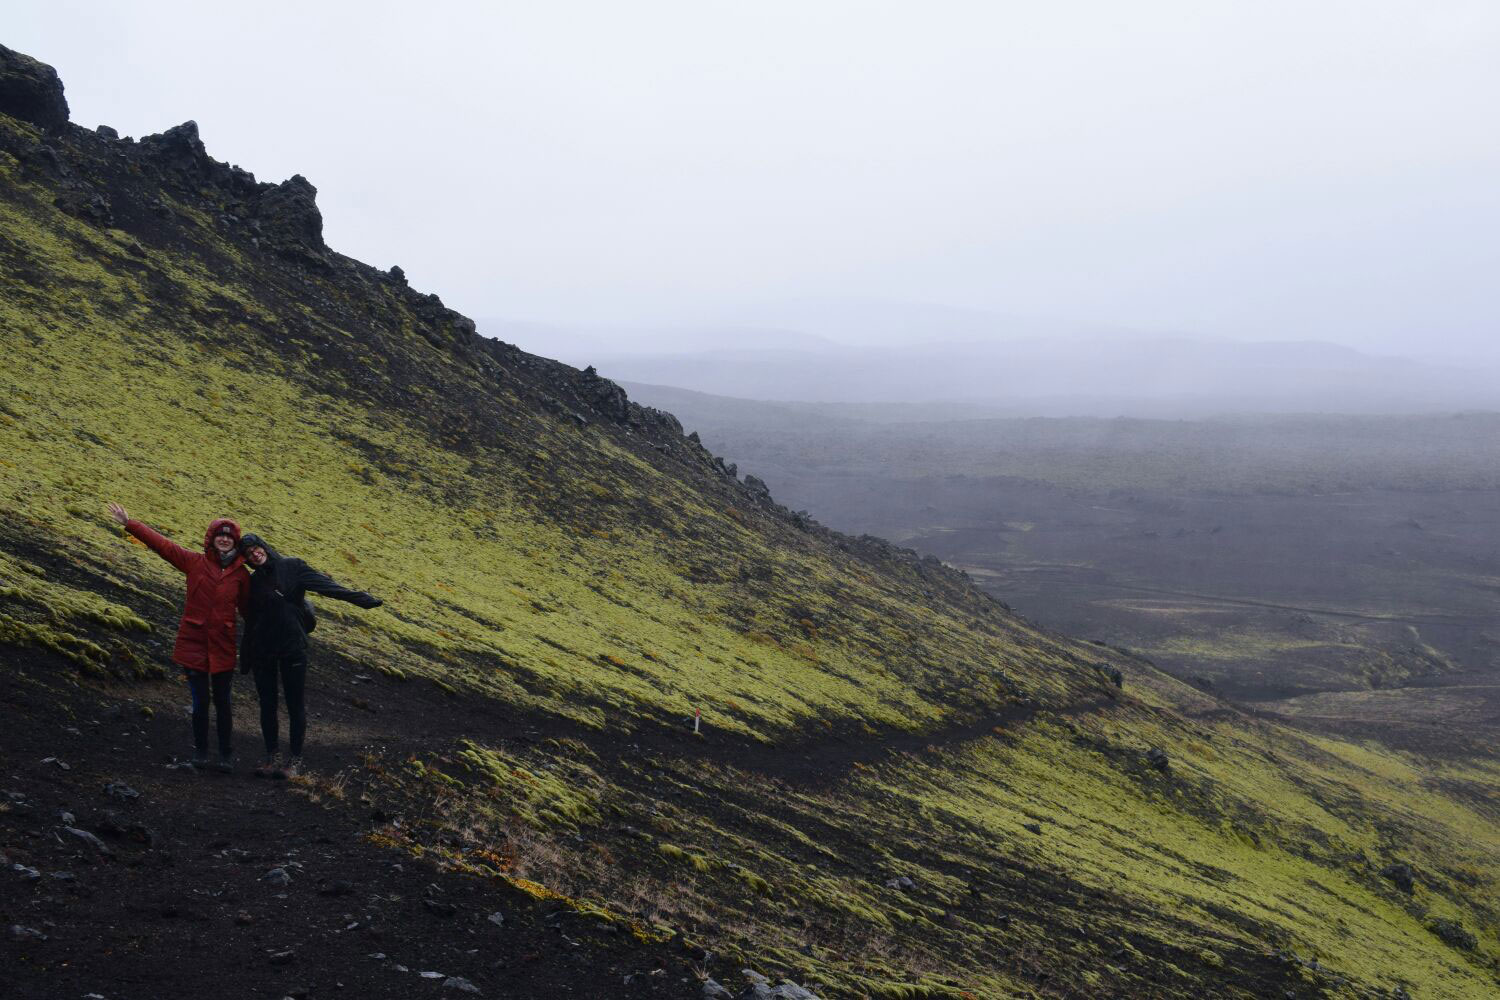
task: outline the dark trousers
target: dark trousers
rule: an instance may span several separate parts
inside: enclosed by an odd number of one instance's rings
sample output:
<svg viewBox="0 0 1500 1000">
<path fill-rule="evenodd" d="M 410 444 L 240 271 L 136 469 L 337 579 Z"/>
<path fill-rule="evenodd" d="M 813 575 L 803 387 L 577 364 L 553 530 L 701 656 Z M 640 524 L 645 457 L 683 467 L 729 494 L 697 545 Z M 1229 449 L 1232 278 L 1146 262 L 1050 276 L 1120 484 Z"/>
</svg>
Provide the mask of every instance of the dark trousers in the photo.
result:
<svg viewBox="0 0 1500 1000">
<path fill-rule="evenodd" d="M 211 699 L 216 719 L 219 750 L 221 755 L 227 757 L 232 754 L 232 707 L 231 692 L 234 671 L 225 671 L 213 674 L 199 670 L 185 670 L 192 698 L 192 724 L 195 750 L 199 753 L 206 753 L 208 745 L 209 717 L 209 704 Z"/>
<path fill-rule="evenodd" d="M 255 664 L 253 670 L 260 707 L 261 728 L 267 755 L 276 753 L 279 745 L 278 702 L 278 682 L 284 694 L 289 722 L 289 749 L 292 756 L 301 757 L 306 726 L 304 688 L 307 669 L 306 652 L 302 651 L 293 655 L 269 658 Z"/>
</svg>

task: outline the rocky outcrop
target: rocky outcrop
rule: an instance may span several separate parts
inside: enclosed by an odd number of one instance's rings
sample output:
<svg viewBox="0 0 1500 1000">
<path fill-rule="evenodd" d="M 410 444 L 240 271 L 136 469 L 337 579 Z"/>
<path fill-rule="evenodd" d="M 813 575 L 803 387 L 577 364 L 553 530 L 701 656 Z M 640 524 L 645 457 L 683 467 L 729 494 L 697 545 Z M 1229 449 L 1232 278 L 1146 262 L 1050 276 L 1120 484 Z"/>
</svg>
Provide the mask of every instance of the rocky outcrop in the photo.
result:
<svg viewBox="0 0 1500 1000">
<path fill-rule="evenodd" d="M 198 127 L 195 121 L 189 120 L 164 132 L 144 137 L 139 144 L 140 151 L 160 167 L 194 180 L 204 178 L 214 162 L 208 155 L 199 135 Z"/>
<path fill-rule="evenodd" d="M 287 180 L 264 191 L 254 208 L 255 217 L 262 221 L 264 233 L 275 242 L 286 244 L 299 244 L 319 250 L 324 248 L 322 232 L 323 224 L 321 213 L 316 204 L 317 189 L 301 175 L 294 175 Z"/>
<path fill-rule="evenodd" d="M 0 112 L 50 131 L 61 130 L 69 122 L 69 108 L 65 97 L 63 85 L 54 68 L 27 56 L 0 45 Z"/>
</svg>

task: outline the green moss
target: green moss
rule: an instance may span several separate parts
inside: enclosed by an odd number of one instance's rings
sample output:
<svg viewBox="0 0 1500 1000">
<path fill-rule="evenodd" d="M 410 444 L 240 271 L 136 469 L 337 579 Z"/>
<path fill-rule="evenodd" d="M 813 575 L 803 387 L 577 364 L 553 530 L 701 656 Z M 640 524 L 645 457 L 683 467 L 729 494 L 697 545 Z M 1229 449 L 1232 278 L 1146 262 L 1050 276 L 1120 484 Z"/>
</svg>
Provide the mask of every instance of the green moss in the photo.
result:
<svg viewBox="0 0 1500 1000">
<path fill-rule="evenodd" d="M 472 738 L 385 768 L 391 786 L 430 797 L 433 830 L 456 824 L 490 846 L 521 830 L 571 865 L 528 878 L 409 836 L 386 844 L 500 875 L 535 897 L 574 901 L 591 892 L 617 917 L 654 898 L 715 915 L 715 950 L 756 956 L 845 996 L 1036 996 L 1035 972 L 1047 969 L 1052 993 L 1193 996 L 1280 948 L 1315 956 L 1371 993 L 1405 981 L 1417 996 L 1492 996 L 1500 852 L 1492 803 L 1500 798 L 1500 765 L 1484 760 L 1429 761 L 1240 719 L 1208 724 L 1184 716 L 1200 694 L 1137 664 L 1124 694 L 1107 698 L 1095 648 L 1046 635 L 913 566 L 874 564 L 655 466 L 595 426 L 579 433 L 428 342 L 420 316 L 384 291 L 354 302 L 337 279 L 311 274 L 295 288 L 218 235 L 210 216 L 187 196 L 169 203 L 193 252 L 160 248 L 138 261 L 123 238 L 69 219 L 1 162 L 9 197 L 0 201 L 0 502 L 0 642 L 54 650 L 84 669 L 150 669 L 138 639 L 180 607 L 181 576 L 107 524 L 101 504 L 112 497 L 188 546 L 222 512 L 387 604 L 369 613 L 323 604 L 318 642 L 392 679 L 422 679 L 462 699 L 491 698 L 581 734 L 679 728 L 698 708 L 713 753 L 642 763 L 594 753 L 579 738 L 520 748 Z M 672 838 L 610 841 L 621 856 L 592 866 L 572 831 L 600 843 L 604 817 Z M 1425 873 L 1412 899 L 1393 891 L 1377 871 L 1397 854 Z M 1038 718 L 957 743 L 940 731 L 986 732 L 979 722 L 1024 701 Z M 1444 947 L 1426 928 L 1441 919 L 1479 930 L 1473 955 Z M 1245 654 L 1250 636 L 1176 650 L 1206 662 Z M 819 753 L 830 734 L 841 738 L 815 781 L 787 761 Z M 767 773 L 730 766 L 734 746 L 753 746 Z M 379 366 L 339 367 L 349 344 L 382 357 Z M 890 754 L 880 752 L 892 732 L 934 734 Z M 1169 751 L 1168 774 L 1141 763 L 1149 746 Z M 896 871 L 916 880 L 909 894 L 884 887 Z"/>
<path fill-rule="evenodd" d="M 497 801 L 503 809 L 539 829 L 576 829 L 579 824 L 598 822 L 604 783 L 588 765 L 580 761 L 565 762 L 543 756 L 530 765 L 521 757 L 465 740 L 458 758 L 498 793 Z"/>
</svg>

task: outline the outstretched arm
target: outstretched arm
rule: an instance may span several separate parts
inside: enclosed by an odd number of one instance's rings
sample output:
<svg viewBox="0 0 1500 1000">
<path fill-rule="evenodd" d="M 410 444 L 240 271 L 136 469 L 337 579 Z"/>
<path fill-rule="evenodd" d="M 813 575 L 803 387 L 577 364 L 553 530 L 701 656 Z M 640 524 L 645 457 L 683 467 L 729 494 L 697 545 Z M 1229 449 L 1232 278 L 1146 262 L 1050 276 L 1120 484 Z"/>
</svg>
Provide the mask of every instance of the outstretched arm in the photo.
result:
<svg viewBox="0 0 1500 1000">
<path fill-rule="evenodd" d="M 305 563 L 300 563 L 298 583 L 304 590 L 324 596 L 346 601 L 366 609 L 380 606 L 383 602 L 379 599 L 365 592 L 352 590 L 342 587 L 326 575 L 313 569 Z"/>
<path fill-rule="evenodd" d="M 141 522 L 130 518 L 125 509 L 117 503 L 111 501 L 108 506 L 113 519 L 164 559 L 180 571 L 186 573 L 196 555 L 173 542 Z"/>
</svg>

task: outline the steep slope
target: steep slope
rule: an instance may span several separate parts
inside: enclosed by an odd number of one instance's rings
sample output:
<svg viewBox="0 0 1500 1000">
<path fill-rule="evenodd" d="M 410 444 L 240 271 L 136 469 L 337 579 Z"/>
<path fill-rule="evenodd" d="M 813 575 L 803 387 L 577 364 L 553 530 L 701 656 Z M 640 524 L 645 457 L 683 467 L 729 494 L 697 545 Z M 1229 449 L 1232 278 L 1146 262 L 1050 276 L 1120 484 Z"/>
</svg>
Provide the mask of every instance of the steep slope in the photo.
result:
<svg viewBox="0 0 1500 1000">
<path fill-rule="evenodd" d="M 165 655 L 181 594 L 171 568 L 120 536 L 103 514 L 109 498 L 182 540 L 223 512 L 388 603 L 369 615 L 324 604 L 316 641 L 314 773 L 287 793 L 327 811 L 344 860 L 398 858 L 627 933 L 621 939 L 668 955 L 663 976 L 599 981 L 598 995 L 698 994 L 686 972 L 732 976 L 741 962 L 802 981 L 827 996 L 1377 996 L 1491 996 L 1495 988 L 1498 771 L 1491 759 L 1429 761 L 1259 724 L 1117 652 L 1048 634 L 1011 614 L 952 570 L 876 540 L 841 537 L 784 508 L 705 451 L 669 415 L 634 405 L 607 380 L 475 336 L 472 323 L 385 273 L 326 248 L 311 186 L 300 177 L 272 186 L 208 157 L 190 123 L 137 142 L 68 125 L 56 80 L 10 51 L 0 52 L 0 332 L 0 659 L 22 803 L 85 786 L 35 754 L 50 727 L 88 762 L 77 771 L 145 783 L 150 755 L 70 734 L 123 697 L 164 718 L 184 697 Z M 0 897 L 5 923 L 26 926 L 38 910 L 79 937 L 101 905 L 62 898 L 34 879 Z M 78 955 L 22 935 L 3 944 L 20 994 L 42 996 Z M 0 812 L 7 863 L 43 868 L 63 841 L 34 808 Z M 177 797 L 173 824 L 232 813 L 248 777 L 208 783 Z M 282 980 L 256 966 L 227 981 L 211 966 L 172 985 L 257 997 Z M 468 961 L 485 995 L 537 995 L 510 970 Z M 188 839 L 171 854 L 183 885 L 219 876 Z M 114 871 L 109 898 L 146 890 L 155 868 Z M 1416 871 L 1408 893 L 1379 873 L 1396 862 Z M 232 903 L 201 904 L 234 936 Z M 176 739 L 165 724 L 136 739 Z M 163 954 L 136 948 L 136 970 Z"/>
</svg>

